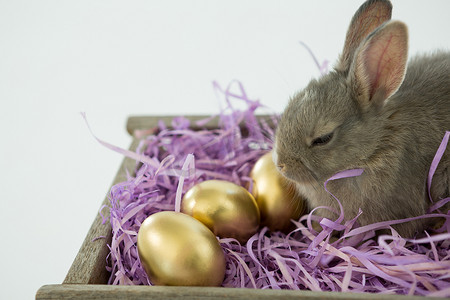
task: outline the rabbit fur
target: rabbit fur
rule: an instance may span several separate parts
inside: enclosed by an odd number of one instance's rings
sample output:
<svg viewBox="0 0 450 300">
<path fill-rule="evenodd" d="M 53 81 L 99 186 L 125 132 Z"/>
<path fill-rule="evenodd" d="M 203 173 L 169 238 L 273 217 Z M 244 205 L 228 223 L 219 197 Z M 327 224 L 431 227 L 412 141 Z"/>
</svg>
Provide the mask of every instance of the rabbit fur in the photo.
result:
<svg viewBox="0 0 450 300">
<path fill-rule="evenodd" d="M 408 31 L 405 23 L 390 20 L 392 8 L 391 2 L 384 0 L 368 0 L 355 13 L 348 30 L 343 51 L 333 71 L 309 83 L 307 87 L 292 97 L 281 116 L 276 132 L 273 152 L 274 162 L 281 173 L 296 184 L 298 190 L 306 199 L 310 208 L 328 206 L 339 212 L 339 205 L 324 188 L 324 182 L 339 171 L 358 168 L 365 169 L 361 176 L 330 181 L 326 188 L 341 201 L 346 219 L 353 219 L 361 208 L 362 213 L 358 219 L 360 226 L 376 222 L 414 217 L 425 214 L 432 203 L 428 196 L 426 183 L 430 165 L 446 131 L 450 130 L 450 54 L 447 50 L 414 57 L 407 65 L 408 51 Z M 431 194 L 434 201 L 450 196 L 450 150 L 446 149 L 434 176 L 431 187 Z M 399 234 L 410 238 L 430 224 L 430 218 L 393 225 Z M 316 214 L 336 220 L 336 214 L 320 207 Z"/>
</svg>

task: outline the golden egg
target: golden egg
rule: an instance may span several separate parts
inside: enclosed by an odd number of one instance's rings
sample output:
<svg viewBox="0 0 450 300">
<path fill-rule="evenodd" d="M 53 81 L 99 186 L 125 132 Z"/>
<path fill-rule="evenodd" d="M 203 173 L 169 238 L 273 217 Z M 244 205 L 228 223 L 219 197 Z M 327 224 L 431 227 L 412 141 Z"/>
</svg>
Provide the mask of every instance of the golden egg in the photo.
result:
<svg viewBox="0 0 450 300">
<path fill-rule="evenodd" d="M 258 230 L 260 221 L 260 213 L 254 197 L 244 188 L 231 182 L 220 180 L 209 180 L 200 183 L 191 188 L 183 197 L 181 205 L 181 211 L 197 219 L 207 226 L 213 233 L 222 238 L 236 238 L 239 242 L 244 243 Z"/>
<path fill-rule="evenodd" d="M 137 246 L 140 260 L 151 282 L 156 285 L 189 286 L 221 286 L 225 273 L 225 257 L 222 249 L 216 237 L 207 227 L 197 220 L 185 214 L 171 211 L 165 211 L 156 213 L 148 217 L 141 225 L 137 238 Z"/>
<path fill-rule="evenodd" d="M 252 193 L 255 198 L 261 213 L 261 224 L 268 227 L 271 231 L 289 231 L 293 225 L 291 219 L 297 220 L 304 213 L 306 206 L 305 200 L 298 195 L 294 184 L 286 179 L 278 172 L 272 159 L 272 151 L 261 157 L 255 164 L 250 174 L 253 181 L 253 186 Z"/>
</svg>

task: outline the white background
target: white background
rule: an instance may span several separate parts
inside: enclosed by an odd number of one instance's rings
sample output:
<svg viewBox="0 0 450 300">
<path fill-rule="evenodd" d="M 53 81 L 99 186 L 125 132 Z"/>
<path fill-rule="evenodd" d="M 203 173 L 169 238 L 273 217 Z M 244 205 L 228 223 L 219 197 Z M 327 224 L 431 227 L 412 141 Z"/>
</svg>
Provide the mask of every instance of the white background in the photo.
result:
<svg viewBox="0 0 450 300">
<path fill-rule="evenodd" d="M 218 112 L 218 102 L 210 83 L 215 79 L 224 87 L 234 78 L 242 81 L 250 97 L 257 99 L 277 112 L 281 112 L 290 95 L 305 85 L 311 77 L 319 77 L 319 72 L 312 59 L 298 41 L 307 43 L 321 62 L 326 59 L 333 63 L 341 50 L 349 21 L 362 1 L 135 1 L 0 1 L 0 197 L 1 201 L 0 218 L 0 299 L 32 299 L 40 285 L 62 282 L 124 157 L 96 143 L 78 112 L 85 111 L 96 136 L 126 149 L 132 141 L 124 129 L 128 115 L 153 115 L 212 114 Z M 450 1 L 394 0 L 393 18 L 405 21 L 410 28 L 410 54 L 439 48 L 449 49 Z"/>
</svg>

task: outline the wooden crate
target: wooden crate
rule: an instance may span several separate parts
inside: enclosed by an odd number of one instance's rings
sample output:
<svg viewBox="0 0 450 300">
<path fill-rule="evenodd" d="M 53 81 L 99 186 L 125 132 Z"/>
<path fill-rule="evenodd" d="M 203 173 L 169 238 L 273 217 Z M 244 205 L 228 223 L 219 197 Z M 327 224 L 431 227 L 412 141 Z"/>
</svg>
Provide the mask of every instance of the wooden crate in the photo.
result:
<svg viewBox="0 0 450 300">
<path fill-rule="evenodd" d="M 331 292 L 294 291 L 288 290 L 264 290 L 233 288 L 211 287 L 175 287 L 153 286 L 118 286 L 106 285 L 110 275 L 106 268 L 106 258 L 109 252 L 107 245 L 111 243 L 112 233 L 110 223 L 102 224 L 102 217 L 97 214 L 81 247 L 62 284 L 43 285 L 36 293 L 36 299 L 42 300 L 47 299 L 184 299 L 213 299 L 217 298 L 238 299 L 296 299 L 300 300 L 311 299 L 358 299 L 365 300 L 376 299 L 429 299 L 421 296 L 409 296 Z M 135 116 L 127 119 L 127 130 L 133 138 L 129 149 L 135 151 L 139 143 L 139 139 L 133 134 L 144 129 L 150 131 L 156 128 L 160 120 L 170 126 L 172 117 L 155 117 Z M 132 170 L 135 166 L 135 161 L 129 158 L 125 158 L 122 163 L 112 185 L 126 180 L 125 170 Z M 217 120 L 212 120 L 204 126 L 211 129 L 218 127 Z M 190 116 L 189 119 L 193 121 L 206 118 L 206 116 Z M 101 206 L 109 204 L 109 200 L 105 198 Z M 99 235 L 107 238 L 96 239 Z"/>
</svg>

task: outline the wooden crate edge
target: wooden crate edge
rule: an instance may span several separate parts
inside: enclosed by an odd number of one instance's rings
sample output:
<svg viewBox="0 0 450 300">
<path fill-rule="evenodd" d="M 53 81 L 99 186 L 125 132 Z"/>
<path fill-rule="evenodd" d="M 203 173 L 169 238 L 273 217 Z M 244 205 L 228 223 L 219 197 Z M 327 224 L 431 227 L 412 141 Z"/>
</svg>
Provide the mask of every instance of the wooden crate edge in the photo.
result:
<svg viewBox="0 0 450 300">
<path fill-rule="evenodd" d="M 106 270 L 106 258 L 109 252 L 107 244 L 111 242 L 112 230 L 108 219 L 104 225 L 101 215 L 97 214 L 64 280 L 63 283 L 72 284 L 106 284 L 110 276 Z M 136 162 L 126 157 L 122 162 L 118 172 L 115 177 L 111 186 L 126 180 L 125 170 L 133 170 Z M 109 200 L 106 196 L 100 207 L 106 206 L 102 211 L 105 217 L 109 217 Z M 137 147 L 140 140 L 133 139 L 129 148 L 133 152 Z"/>
<path fill-rule="evenodd" d="M 328 299 L 343 300 L 341 299 L 360 300 L 402 300 L 409 299 L 420 300 L 429 298 L 418 296 L 388 295 L 384 294 L 353 293 L 333 292 L 317 292 L 305 290 L 281 290 L 232 288 L 214 287 L 180 287 L 158 286 L 128 286 L 94 285 L 63 284 L 61 285 L 46 285 L 40 288 L 36 295 L 36 300 L 63 299 L 70 300 L 83 299 L 100 299 L 104 300 L 123 299 L 175 299 L 180 300 L 199 299 L 210 300 L 223 298 L 230 299 L 252 299 L 273 300 L 286 299 L 307 300 Z"/>
</svg>

